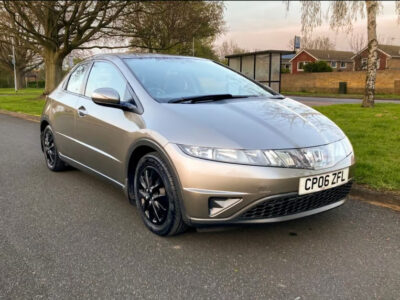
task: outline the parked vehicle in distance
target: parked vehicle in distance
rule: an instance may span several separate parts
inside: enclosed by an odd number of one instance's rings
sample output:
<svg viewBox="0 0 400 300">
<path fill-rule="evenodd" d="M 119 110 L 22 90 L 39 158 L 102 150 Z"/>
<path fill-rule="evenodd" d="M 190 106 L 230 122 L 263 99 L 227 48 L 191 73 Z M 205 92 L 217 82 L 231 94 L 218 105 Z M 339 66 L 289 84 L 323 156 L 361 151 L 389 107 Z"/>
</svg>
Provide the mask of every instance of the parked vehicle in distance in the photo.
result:
<svg viewBox="0 0 400 300">
<path fill-rule="evenodd" d="M 146 54 L 109 54 L 95 56 L 77 65 L 47 98 L 40 124 L 42 148 L 48 168 L 53 171 L 63 170 L 68 165 L 99 175 L 122 188 L 131 202 L 136 204 L 145 225 L 157 235 L 172 235 L 182 232 L 189 226 L 212 224 L 277 222 L 307 216 L 331 209 L 344 203 L 351 187 L 355 159 L 351 144 L 346 136 L 333 122 L 313 109 L 281 95 L 262 85 L 220 64 L 201 58 Z"/>
</svg>

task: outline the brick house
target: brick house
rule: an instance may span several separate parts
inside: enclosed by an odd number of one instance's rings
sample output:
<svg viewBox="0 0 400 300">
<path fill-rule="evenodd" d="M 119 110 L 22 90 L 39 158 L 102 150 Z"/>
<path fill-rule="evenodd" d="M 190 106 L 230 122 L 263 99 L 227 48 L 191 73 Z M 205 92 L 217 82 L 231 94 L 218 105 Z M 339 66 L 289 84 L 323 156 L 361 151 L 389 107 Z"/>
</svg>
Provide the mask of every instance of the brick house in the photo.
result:
<svg viewBox="0 0 400 300">
<path fill-rule="evenodd" d="M 353 71 L 353 62 L 352 58 L 355 53 L 347 51 L 326 50 L 306 49 L 302 49 L 290 60 L 291 66 L 291 73 L 294 74 L 298 73 L 303 72 L 303 66 L 308 63 L 312 62 L 321 61 L 326 61 L 331 67 L 333 71 Z"/>
<path fill-rule="evenodd" d="M 391 69 L 395 69 L 400 70 L 400 46 L 388 45 L 378 45 L 378 59 L 377 66 L 378 70 Z M 352 57 L 354 64 L 354 70 L 356 71 L 367 70 L 368 52 L 368 47 L 366 47 Z"/>
</svg>

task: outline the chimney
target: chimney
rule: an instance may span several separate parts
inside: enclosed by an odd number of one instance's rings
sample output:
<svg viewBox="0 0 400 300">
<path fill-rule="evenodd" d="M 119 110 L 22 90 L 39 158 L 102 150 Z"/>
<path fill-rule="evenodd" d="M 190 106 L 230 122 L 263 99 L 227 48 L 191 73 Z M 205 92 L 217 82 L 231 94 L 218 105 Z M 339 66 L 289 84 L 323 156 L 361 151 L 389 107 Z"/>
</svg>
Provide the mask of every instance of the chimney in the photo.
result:
<svg viewBox="0 0 400 300">
<path fill-rule="evenodd" d="M 300 36 L 295 36 L 294 39 L 294 50 L 297 54 L 300 50 L 301 46 L 301 40 Z"/>
</svg>

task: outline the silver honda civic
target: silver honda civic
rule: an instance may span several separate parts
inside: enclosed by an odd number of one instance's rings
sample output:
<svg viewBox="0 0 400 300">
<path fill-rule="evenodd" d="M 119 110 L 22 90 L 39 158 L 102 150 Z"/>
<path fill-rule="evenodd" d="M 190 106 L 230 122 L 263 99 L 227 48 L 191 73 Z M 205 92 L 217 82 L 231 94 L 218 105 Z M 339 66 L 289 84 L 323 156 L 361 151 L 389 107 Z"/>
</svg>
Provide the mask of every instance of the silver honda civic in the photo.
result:
<svg viewBox="0 0 400 300">
<path fill-rule="evenodd" d="M 100 176 L 122 188 L 132 204 L 136 204 L 145 225 L 153 232 L 160 235 L 173 235 L 184 231 L 187 227 L 212 224 L 262 223 L 289 220 L 322 212 L 343 204 L 351 188 L 355 159 L 351 144 L 342 130 L 326 117 L 311 108 L 278 94 L 269 88 L 213 61 L 191 57 L 144 54 L 106 54 L 92 57 L 76 66 L 47 98 L 40 124 L 42 148 L 47 166 L 51 171 L 60 171 L 72 166 Z"/>
</svg>

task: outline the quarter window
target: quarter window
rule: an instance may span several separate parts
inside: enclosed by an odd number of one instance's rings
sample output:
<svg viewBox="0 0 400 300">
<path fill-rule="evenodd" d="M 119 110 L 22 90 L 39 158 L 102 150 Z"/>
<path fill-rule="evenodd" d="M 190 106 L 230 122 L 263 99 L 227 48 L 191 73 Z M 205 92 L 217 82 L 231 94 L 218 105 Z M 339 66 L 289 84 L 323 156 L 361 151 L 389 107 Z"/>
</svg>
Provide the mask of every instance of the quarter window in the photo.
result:
<svg viewBox="0 0 400 300">
<path fill-rule="evenodd" d="M 109 63 L 105 62 L 95 62 L 90 72 L 87 83 L 86 87 L 85 96 L 91 97 L 95 89 L 102 88 L 112 88 L 118 92 L 122 102 L 127 96 L 127 84 L 125 79 L 115 67 Z"/>
<path fill-rule="evenodd" d="M 66 90 L 75 93 L 81 93 L 82 84 L 87 70 L 89 65 L 88 64 L 84 64 L 77 67 L 70 76 Z"/>
</svg>

